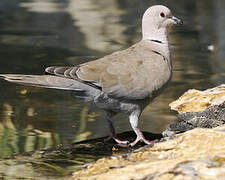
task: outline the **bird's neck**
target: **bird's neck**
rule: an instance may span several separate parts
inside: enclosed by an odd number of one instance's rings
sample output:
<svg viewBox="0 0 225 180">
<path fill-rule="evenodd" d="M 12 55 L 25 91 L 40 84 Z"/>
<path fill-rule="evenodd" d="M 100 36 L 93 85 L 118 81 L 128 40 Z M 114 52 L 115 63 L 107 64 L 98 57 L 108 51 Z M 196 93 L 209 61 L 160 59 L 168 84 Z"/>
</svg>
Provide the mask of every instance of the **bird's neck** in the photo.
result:
<svg viewBox="0 0 225 180">
<path fill-rule="evenodd" d="M 168 45 L 168 36 L 167 29 L 165 27 L 161 27 L 154 19 L 149 20 L 149 18 L 147 18 L 144 16 L 142 20 L 142 40 L 154 40 L 161 41 L 163 44 Z"/>
<path fill-rule="evenodd" d="M 170 59 L 169 45 L 168 40 L 168 36 L 167 29 L 162 27 L 160 28 L 157 24 L 155 26 L 151 26 L 143 20 L 142 27 L 142 40 L 150 40 L 154 45 L 154 46 L 159 48 L 159 46 L 162 51 L 163 55 L 169 59 Z M 150 23 L 150 24 L 154 24 L 156 23 Z"/>
<path fill-rule="evenodd" d="M 152 40 L 156 42 L 158 42 L 167 46 L 168 46 L 168 41 L 167 30 L 165 28 L 161 29 L 155 29 L 157 28 L 153 29 L 143 28 L 142 35 L 142 40 Z"/>
</svg>

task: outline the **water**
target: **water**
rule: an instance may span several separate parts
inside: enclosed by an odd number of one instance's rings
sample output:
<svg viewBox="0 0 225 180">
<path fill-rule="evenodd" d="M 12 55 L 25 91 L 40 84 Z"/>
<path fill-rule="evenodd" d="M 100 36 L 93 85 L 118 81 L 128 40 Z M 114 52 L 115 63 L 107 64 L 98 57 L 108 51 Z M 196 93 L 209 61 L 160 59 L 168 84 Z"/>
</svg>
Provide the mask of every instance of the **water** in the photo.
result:
<svg viewBox="0 0 225 180">
<path fill-rule="evenodd" d="M 138 0 L 128 1 L 111 0 L 103 1 L 87 0 L 83 1 L 75 0 L 63 0 L 59 1 L 44 0 L 1 0 L 0 5 L 0 73 L 43 74 L 46 67 L 57 65 L 74 65 L 92 60 L 115 51 L 124 49 L 141 39 L 141 31 L 140 26 L 142 14 L 147 7 L 159 3 L 159 1 Z M 68 145 L 74 142 L 100 137 L 108 135 L 104 112 L 90 105 L 81 104 L 70 96 L 69 92 L 30 87 L 13 84 L 1 81 L 0 86 L 0 158 L 6 158 L 15 153 L 19 153 L 42 149 Z M 139 125 L 142 130 L 157 133 L 163 132 L 170 122 L 176 121 L 176 113 L 169 109 L 168 104 L 178 98 L 185 91 L 193 88 L 202 90 L 223 83 L 225 65 L 224 61 L 225 53 L 225 14 L 224 10 L 225 2 L 221 0 L 178 1 L 172 0 L 170 1 L 160 1 L 160 3 L 169 6 L 177 17 L 182 18 L 185 24 L 181 27 L 175 27 L 170 33 L 170 40 L 174 70 L 173 79 L 169 87 L 149 106 L 145 110 L 141 117 Z M 117 132 L 121 132 L 131 130 L 126 116 L 122 115 L 116 117 L 114 121 Z M 211 46 L 213 51 L 209 50 Z"/>
</svg>

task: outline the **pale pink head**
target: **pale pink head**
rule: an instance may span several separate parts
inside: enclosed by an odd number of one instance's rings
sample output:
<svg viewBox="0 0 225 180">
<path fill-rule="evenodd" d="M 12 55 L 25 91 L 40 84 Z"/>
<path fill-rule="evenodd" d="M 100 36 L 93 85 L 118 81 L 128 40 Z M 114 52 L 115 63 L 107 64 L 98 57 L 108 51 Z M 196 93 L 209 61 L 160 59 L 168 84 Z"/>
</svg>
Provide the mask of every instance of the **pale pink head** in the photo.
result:
<svg viewBox="0 0 225 180">
<path fill-rule="evenodd" d="M 156 6 L 152 6 L 146 10 L 143 16 L 142 21 L 142 29 L 143 39 L 151 39 L 163 41 L 167 41 L 167 31 L 169 26 L 176 24 L 181 24 L 182 22 L 181 20 L 173 16 L 169 8 L 166 7 L 161 5 L 154 5 Z"/>
</svg>

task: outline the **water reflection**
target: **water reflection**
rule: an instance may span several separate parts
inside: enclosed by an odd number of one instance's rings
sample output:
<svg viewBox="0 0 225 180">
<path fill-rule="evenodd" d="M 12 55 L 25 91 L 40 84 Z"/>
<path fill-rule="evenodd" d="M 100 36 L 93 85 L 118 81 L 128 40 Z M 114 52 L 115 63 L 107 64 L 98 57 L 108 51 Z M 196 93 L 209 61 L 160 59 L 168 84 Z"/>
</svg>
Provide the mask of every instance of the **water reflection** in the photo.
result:
<svg viewBox="0 0 225 180">
<path fill-rule="evenodd" d="M 85 62 L 120 49 L 123 49 L 138 41 L 141 37 L 140 30 L 141 15 L 147 7 L 159 3 L 158 1 L 139 0 L 128 1 L 109 0 L 105 1 L 85 0 L 86 1 L 70 0 L 55 1 L 47 0 L 31 0 L 27 1 L 15 0 L 0 0 L 0 73 L 13 73 L 38 74 L 42 73 L 44 68 L 51 65 L 73 65 Z M 81 104 L 72 98 L 68 92 L 21 86 L 0 81 L 0 106 L 1 110 L 0 125 L 0 157 L 7 157 L 15 153 L 70 144 L 71 142 L 108 135 L 107 125 L 104 119 L 104 113 L 91 105 Z M 168 104 L 188 89 L 192 88 L 203 89 L 222 83 L 224 79 L 224 46 L 225 42 L 224 33 L 224 10 L 225 2 L 221 0 L 178 1 L 173 0 L 169 1 L 159 1 L 161 3 L 169 6 L 177 17 L 181 17 L 185 22 L 184 26 L 175 28 L 170 34 L 171 48 L 175 71 L 171 85 L 165 90 L 163 94 L 152 103 L 143 113 L 139 124 L 143 130 L 157 133 L 164 130 L 168 124 L 176 120 L 176 115 L 168 109 Z M 127 117 L 120 115 L 115 118 L 115 124 L 118 132 L 130 130 Z M 210 45 L 216 46 L 216 50 L 212 52 L 206 48 Z"/>
<path fill-rule="evenodd" d="M 19 3 L 19 7 L 22 7 L 28 9 L 26 10 L 30 12 L 41 13 L 56 13 L 62 11 L 64 11 L 63 3 L 59 2 L 57 2 L 50 0 L 44 0 L 46 1 L 40 0 L 38 1 L 34 0 L 30 0 L 32 1 L 21 2 Z"/>
</svg>

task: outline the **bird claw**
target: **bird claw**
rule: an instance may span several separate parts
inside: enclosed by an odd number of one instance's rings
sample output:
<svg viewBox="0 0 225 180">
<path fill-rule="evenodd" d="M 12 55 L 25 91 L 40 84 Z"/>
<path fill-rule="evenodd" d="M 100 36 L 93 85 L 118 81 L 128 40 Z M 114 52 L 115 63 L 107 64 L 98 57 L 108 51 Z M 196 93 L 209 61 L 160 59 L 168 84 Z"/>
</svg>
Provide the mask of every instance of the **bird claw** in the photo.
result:
<svg viewBox="0 0 225 180">
<path fill-rule="evenodd" d="M 119 140 L 118 138 L 114 139 L 116 138 L 112 138 L 119 144 L 117 145 L 124 147 L 129 145 L 129 141 L 127 141 Z"/>
<path fill-rule="evenodd" d="M 137 137 L 136 140 L 129 144 L 129 146 L 133 147 L 134 146 L 140 141 L 142 141 L 146 144 L 148 145 L 152 144 L 152 145 L 157 142 L 159 141 L 157 140 L 150 141 L 146 139 L 143 137 Z"/>
<path fill-rule="evenodd" d="M 115 142 L 118 143 L 118 146 L 123 147 L 129 147 L 127 146 L 131 147 L 135 146 L 139 141 L 141 141 L 148 145 L 152 144 L 152 145 L 157 142 L 159 141 L 157 140 L 150 141 L 144 138 L 146 137 L 143 136 L 138 137 L 140 136 L 138 136 L 134 141 L 130 143 L 129 141 L 121 140 L 116 136 L 110 136 L 108 137 L 105 139 L 104 138 L 104 142 L 105 142 L 111 139 L 114 139 Z"/>
<path fill-rule="evenodd" d="M 129 141 L 121 140 L 117 137 L 113 136 L 111 136 L 107 137 L 105 140 L 104 138 L 104 142 L 111 140 L 109 139 L 114 139 L 115 142 L 118 143 L 119 146 L 124 147 L 128 146 L 129 145 Z"/>
</svg>

